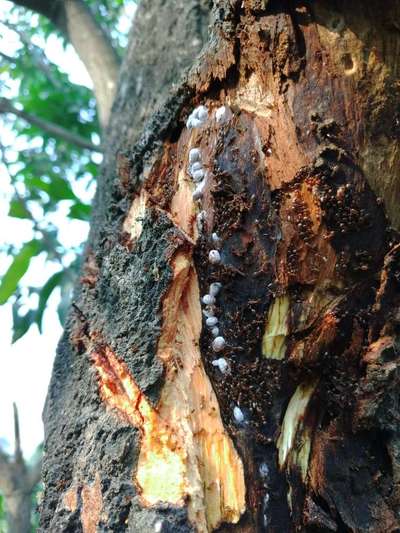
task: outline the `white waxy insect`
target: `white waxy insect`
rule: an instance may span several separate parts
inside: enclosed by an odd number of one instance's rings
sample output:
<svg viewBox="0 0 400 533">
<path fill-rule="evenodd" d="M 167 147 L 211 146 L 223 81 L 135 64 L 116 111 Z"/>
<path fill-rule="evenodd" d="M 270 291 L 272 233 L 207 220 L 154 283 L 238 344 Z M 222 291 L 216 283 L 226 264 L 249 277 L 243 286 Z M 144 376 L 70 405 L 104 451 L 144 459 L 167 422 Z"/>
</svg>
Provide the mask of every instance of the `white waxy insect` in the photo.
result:
<svg viewBox="0 0 400 533">
<path fill-rule="evenodd" d="M 203 230 L 207 217 L 206 211 L 202 210 L 204 211 L 199 212 L 197 215 L 196 219 L 198 230 L 201 231 Z"/>
<path fill-rule="evenodd" d="M 211 234 L 211 239 L 215 246 L 218 247 L 221 245 L 221 240 L 217 233 L 215 232 Z"/>
<path fill-rule="evenodd" d="M 202 181 L 205 176 L 205 173 L 203 169 L 202 168 L 193 172 L 192 173 L 192 177 L 194 182 L 198 183 Z"/>
<path fill-rule="evenodd" d="M 208 111 L 206 107 L 202 105 L 194 109 L 193 111 L 188 118 L 186 124 L 187 128 L 190 129 L 198 127 L 205 123 L 207 119 L 208 115 Z"/>
<path fill-rule="evenodd" d="M 223 350 L 226 344 L 226 343 L 225 339 L 221 336 L 218 336 L 213 340 L 212 345 L 212 349 L 216 352 Z"/>
<path fill-rule="evenodd" d="M 196 161 L 191 165 L 190 170 L 191 174 L 196 171 L 202 169 L 202 165 L 200 161 Z"/>
<path fill-rule="evenodd" d="M 228 113 L 227 112 L 228 110 L 226 106 L 220 106 L 216 111 L 215 115 L 216 121 L 220 123 L 225 121 L 228 117 Z"/>
<path fill-rule="evenodd" d="M 206 325 L 209 327 L 217 326 L 216 325 L 218 322 L 218 318 L 214 316 L 213 316 L 206 319 Z"/>
<path fill-rule="evenodd" d="M 261 463 L 259 467 L 259 472 L 261 477 L 266 478 L 269 476 L 269 469 L 267 464 L 265 463 Z"/>
<path fill-rule="evenodd" d="M 159 521 L 155 523 L 154 528 L 155 533 L 160 533 L 162 529 L 163 522 L 160 519 Z"/>
<path fill-rule="evenodd" d="M 192 195 L 193 199 L 196 200 L 200 199 L 204 196 L 203 195 L 205 184 L 205 180 L 202 180 L 197 186 L 195 190 Z"/>
<path fill-rule="evenodd" d="M 235 421 L 239 424 L 243 422 L 244 420 L 244 415 L 241 409 L 237 406 L 235 406 L 233 410 L 233 414 Z"/>
<path fill-rule="evenodd" d="M 218 282 L 213 282 L 215 283 L 211 283 L 209 289 L 209 294 L 213 296 L 217 296 L 220 291 L 222 284 Z"/>
<path fill-rule="evenodd" d="M 218 337 L 219 335 L 219 328 L 217 327 L 213 327 L 211 331 L 211 332 L 214 337 Z"/>
<path fill-rule="evenodd" d="M 218 367 L 222 374 L 226 372 L 228 368 L 228 364 L 226 360 L 223 358 L 218 358 L 220 359 L 213 360 L 212 363 L 213 366 Z"/>
<path fill-rule="evenodd" d="M 201 105 L 195 109 L 194 112 L 196 113 L 195 116 L 197 118 L 202 121 L 203 121 L 207 120 L 208 114 L 208 108 L 203 105 Z"/>
<path fill-rule="evenodd" d="M 203 124 L 203 121 L 192 115 L 190 115 L 186 123 L 187 128 L 190 129 L 196 128 L 199 127 Z"/>
<path fill-rule="evenodd" d="M 217 264 L 221 262 L 221 257 L 219 251 L 214 249 L 215 250 L 210 250 L 209 255 L 209 262 L 212 264 Z"/>
<path fill-rule="evenodd" d="M 199 148 L 191 148 L 189 152 L 189 163 L 192 164 L 196 162 L 201 160 L 201 152 Z"/>
<path fill-rule="evenodd" d="M 215 297 L 209 294 L 207 294 L 203 296 L 202 301 L 205 305 L 213 305 L 215 302 Z"/>
<path fill-rule="evenodd" d="M 186 122 L 186 126 L 188 129 L 192 129 L 194 126 L 194 122 L 193 124 L 194 119 L 191 114 L 190 116 L 189 114 L 189 116 Z"/>
</svg>

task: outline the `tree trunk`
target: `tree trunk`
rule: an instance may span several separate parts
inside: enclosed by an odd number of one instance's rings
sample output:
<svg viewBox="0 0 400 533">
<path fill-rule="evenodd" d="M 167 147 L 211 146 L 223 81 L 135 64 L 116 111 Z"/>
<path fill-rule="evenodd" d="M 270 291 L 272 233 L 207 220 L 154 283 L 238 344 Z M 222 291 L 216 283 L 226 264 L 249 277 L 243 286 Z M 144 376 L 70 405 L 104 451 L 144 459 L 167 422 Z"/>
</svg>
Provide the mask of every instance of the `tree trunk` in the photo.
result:
<svg viewBox="0 0 400 533">
<path fill-rule="evenodd" d="M 167 98 L 166 91 L 192 59 L 202 39 L 208 11 L 195 2 L 164 2 L 142 3 L 122 72 L 83 270 L 65 334 L 59 346 L 45 411 L 46 445 L 41 531 L 206 532 L 210 531 L 273 532 L 375 532 L 400 530 L 399 497 L 400 470 L 398 333 L 400 322 L 399 171 L 400 101 L 399 94 L 400 4 L 396 0 L 348 1 L 220 0 L 214 8 L 209 41 L 190 73 Z M 154 104 L 163 104 L 137 137 Z M 166 10 L 175 12 L 174 24 L 166 29 Z"/>
</svg>

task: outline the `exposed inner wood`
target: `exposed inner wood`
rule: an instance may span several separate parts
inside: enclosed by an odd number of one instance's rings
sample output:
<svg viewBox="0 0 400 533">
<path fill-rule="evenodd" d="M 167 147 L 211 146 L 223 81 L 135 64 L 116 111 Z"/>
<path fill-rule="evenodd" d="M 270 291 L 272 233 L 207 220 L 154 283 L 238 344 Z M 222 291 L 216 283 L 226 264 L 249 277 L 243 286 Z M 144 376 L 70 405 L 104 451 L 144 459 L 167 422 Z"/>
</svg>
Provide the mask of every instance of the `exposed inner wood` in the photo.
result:
<svg viewBox="0 0 400 533">
<path fill-rule="evenodd" d="M 75 511 L 78 505 L 78 500 L 77 487 L 73 485 L 64 495 L 63 500 L 66 509 L 67 509 L 71 512 Z"/>
<path fill-rule="evenodd" d="M 100 519 L 102 507 L 103 505 L 100 478 L 97 473 L 94 483 L 91 485 L 83 485 L 81 493 L 82 500 L 81 519 L 83 533 L 96 533 Z"/>
<path fill-rule="evenodd" d="M 107 404 L 121 413 L 142 432 L 141 448 L 135 478 L 144 505 L 154 505 L 164 503 L 183 505 L 187 499 L 189 517 L 201 532 L 211 531 L 223 522 L 237 522 L 245 509 L 245 488 L 242 462 L 223 426 L 217 400 L 201 361 L 198 344 L 201 327 L 201 314 L 197 279 L 190 261 L 185 254 L 179 252 L 173 261 L 174 277 L 163 307 L 164 324 L 158 354 L 166 364 L 165 382 L 157 408 L 152 407 L 139 389 L 126 367 L 108 348 L 103 352 L 93 352 L 92 357 L 99 376 L 100 393 Z"/>
<path fill-rule="evenodd" d="M 279 465 L 282 469 L 289 460 L 298 466 L 301 470 L 303 481 L 305 481 L 308 470 L 308 463 L 311 446 L 311 440 L 312 436 L 309 433 L 310 428 L 304 424 L 304 417 L 313 393 L 318 382 L 315 379 L 313 382 L 302 384 L 297 387 L 295 392 L 291 398 L 285 412 L 280 434 L 277 442 Z M 301 435 L 297 447 L 295 447 L 296 436 Z"/>
<path fill-rule="evenodd" d="M 262 352 L 264 357 L 272 359 L 283 359 L 285 355 L 286 344 L 286 339 L 289 329 L 288 318 L 289 320 L 289 310 L 290 304 L 288 296 L 282 296 L 277 298 L 270 306 L 264 334 L 262 342 Z"/>
<path fill-rule="evenodd" d="M 142 221 L 145 214 L 148 198 L 148 196 L 145 189 L 141 189 L 139 193 L 133 201 L 123 225 L 123 230 L 130 234 L 132 240 L 136 240 L 140 237 L 142 230 Z"/>
</svg>

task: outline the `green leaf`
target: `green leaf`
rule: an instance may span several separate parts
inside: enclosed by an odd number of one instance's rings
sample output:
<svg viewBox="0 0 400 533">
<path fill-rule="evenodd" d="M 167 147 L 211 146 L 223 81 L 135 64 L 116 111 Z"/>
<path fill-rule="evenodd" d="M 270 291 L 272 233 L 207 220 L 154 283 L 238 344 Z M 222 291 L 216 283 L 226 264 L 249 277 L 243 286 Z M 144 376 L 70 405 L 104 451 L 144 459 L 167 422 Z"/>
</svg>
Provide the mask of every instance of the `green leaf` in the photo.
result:
<svg viewBox="0 0 400 533">
<path fill-rule="evenodd" d="M 50 277 L 43 287 L 40 292 L 38 308 L 36 312 L 36 316 L 35 320 L 38 326 L 40 333 L 42 333 L 42 321 L 45 308 L 48 300 L 50 296 L 53 291 L 57 286 L 61 285 L 62 279 L 66 271 L 63 270 L 56 273 Z"/>
<path fill-rule="evenodd" d="M 68 216 L 71 218 L 87 221 L 90 219 L 91 207 L 90 205 L 84 204 L 80 202 L 71 206 Z"/>
<path fill-rule="evenodd" d="M 32 216 L 29 210 L 25 206 L 23 201 L 19 200 L 13 200 L 10 202 L 10 206 L 8 215 L 12 217 L 21 218 L 25 218 L 30 219 L 33 217 Z"/>
<path fill-rule="evenodd" d="M 41 250 L 40 242 L 36 240 L 32 240 L 24 245 L 14 259 L 6 273 L 3 276 L 0 283 L 0 305 L 3 305 L 15 291 L 20 280 L 28 269 L 32 257 L 38 254 Z"/>
<path fill-rule="evenodd" d="M 16 342 L 19 339 L 26 333 L 34 321 L 34 311 L 30 310 L 23 316 L 19 315 L 19 309 L 20 305 L 18 301 L 15 301 L 12 307 L 13 323 L 13 328 L 12 343 Z"/>
<path fill-rule="evenodd" d="M 26 185 L 30 188 L 34 187 L 47 193 L 51 199 L 56 200 L 77 200 L 76 196 L 72 190 L 70 184 L 65 180 L 53 174 L 49 182 L 35 176 L 26 176 L 24 180 Z"/>
<path fill-rule="evenodd" d="M 71 188 L 70 184 L 65 180 L 57 176 L 53 175 L 51 179 L 50 186 L 48 192 L 51 197 L 57 200 L 64 200 L 62 199 L 71 200 L 76 200 L 77 198 Z"/>
</svg>

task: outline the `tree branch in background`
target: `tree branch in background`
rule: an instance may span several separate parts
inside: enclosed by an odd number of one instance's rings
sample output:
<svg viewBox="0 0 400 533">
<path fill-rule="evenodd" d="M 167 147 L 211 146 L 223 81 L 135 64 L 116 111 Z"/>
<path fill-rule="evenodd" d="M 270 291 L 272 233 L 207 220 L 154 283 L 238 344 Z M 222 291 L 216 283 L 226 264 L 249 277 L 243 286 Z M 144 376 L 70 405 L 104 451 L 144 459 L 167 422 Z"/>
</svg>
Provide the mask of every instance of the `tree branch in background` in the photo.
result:
<svg viewBox="0 0 400 533">
<path fill-rule="evenodd" d="M 50 19 L 67 38 L 75 49 L 78 55 L 84 64 L 92 80 L 97 103 L 101 126 L 106 127 L 115 93 L 116 84 L 119 68 L 119 58 L 106 34 L 96 21 L 93 15 L 83 0 L 66 0 L 62 2 L 56 2 L 52 0 L 14 0 L 15 4 L 26 7 L 43 15 Z"/>
<path fill-rule="evenodd" d="M 79 147 L 84 148 L 101 153 L 102 151 L 102 146 L 94 144 L 90 141 L 64 128 L 30 113 L 26 112 L 15 107 L 10 101 L 5 98 L 0 98 L 0 113 L 11 113 L 25 120 L 29 123 L 36 126 L 46 132 L 62 139 Z"/>
<path fill-rule="evenodd" d="M 21 448 L 18 413 L 16 403 L 13 404 L 14 418 L 15 450 L 14 456 L 10 457 L 0 449 L 0 488 L 5 498 L 7 529 L 8 533 L 29 533 L 31 530 L 31 500 L 32 492 L 36 485 L 40 480 L 41 465 L 42 461 L 40 458 L 32 467 L 28 466 L 23 457 Z"/>
<path fill-rule="evenodd" d="M 14 456 L 15 462 L 21 463 L 23 460 L 21 448 L 20 437 L 19 420 L 18 411 L 15 401 L 13 404 L 14 426 L 15 447 Z"/>
<path fill-rule="evenodd" d="M 9 29 L 17 34 L 36 65 L 43 73 L 51 84 L 58 89 L 61 89 L 60 83 L 54 77 L 49 66 L 47 58 L 43 50 L 38 46 L 31 42 L 31 38 L 27 35 L 16 26 L 4 21 L 0 22 Z M 16 62 L 17 60 L 4 56 L 10 61 Z M 1 56 L 3 54 L 0 52 Z"/>
</svg>

